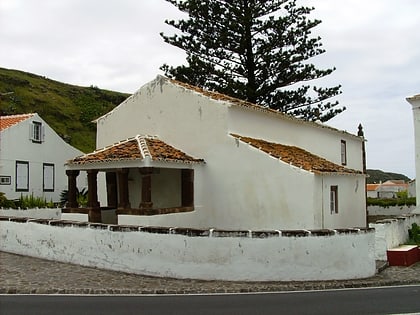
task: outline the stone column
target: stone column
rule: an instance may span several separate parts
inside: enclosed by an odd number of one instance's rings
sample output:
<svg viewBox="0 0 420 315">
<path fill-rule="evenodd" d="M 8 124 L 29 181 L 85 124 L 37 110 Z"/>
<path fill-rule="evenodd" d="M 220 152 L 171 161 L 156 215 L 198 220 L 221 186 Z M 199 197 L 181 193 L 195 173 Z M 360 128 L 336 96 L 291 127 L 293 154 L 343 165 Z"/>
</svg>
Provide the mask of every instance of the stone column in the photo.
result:
<svg viewBox="0 0 420 315">
<path fill-rule="evenodd" d="M 68 195 L 66 207 L 69 208 L 78 208 L 77 197 L 77 177 L 80 173 L 80 171 L 78 170 L 66 170 L 66 174 L 68 177 Z"/>
<path fill-rule="evenodd" d="M 107 206 L 111 208 L 117 208 L 118 204 L 118 200 L 117 181 L 117 177 L 115 172 L 106 172 L 106 177 L 107 197 Z"/>
<path fill-rule="evenodd" d="M 128 177 L 129 169 L 118 169 L 117 173 L 118 179 L 119 199 L 118 209 L 129 209 L 132 207 L 131 206 L 129 202 L 128 181 Z"/>
<path fill-rule="evenodd" d="M 151 195 L 151 178 L 153 170 L 153 169 L 149 167 L 144 167 L 146 168 L 141 168 L 139 169 L 140 173 L 142 176 L 142 183 L 141 198 L 141 202 L 139 207 L 142 209 L 152 209 L 153 205 Z"/>
<path fill-rule="evenodd" d="M 406 100 L 412 105 L 414 125 L 414 131 L 415 151 L 415 155 L 416 177 L 416 209 L 412 213 L 420 214 L 420 94 L 419 94 L 412 97 L 408 97 Z"/>
<path fill-rule="evenodd" d="M 181 172 L 181 206 L 184 207 L 193 207 L 194 203 L 194 170 L 190 169 L 182 169 Z"/>
<path fill-rule="evenodd" d="M 89 170 L 87 171 L 88 179 L 88 198 L 89 218 L 89 222 L 101 222 L 101 212 L 99 203 L 98 199 L 97 188 L 97 178 L 98 170 Z"/>
</svg>

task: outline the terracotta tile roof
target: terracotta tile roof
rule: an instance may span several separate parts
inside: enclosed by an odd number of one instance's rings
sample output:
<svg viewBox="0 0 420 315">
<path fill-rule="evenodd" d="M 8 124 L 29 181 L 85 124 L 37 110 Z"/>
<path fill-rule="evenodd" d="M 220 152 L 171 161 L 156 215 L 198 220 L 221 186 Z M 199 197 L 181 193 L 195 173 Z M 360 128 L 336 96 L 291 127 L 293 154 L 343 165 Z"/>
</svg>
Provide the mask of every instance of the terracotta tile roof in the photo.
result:
<svg viewBox="0 0 420 315">
<path fill-rule="evenodd" d="M 245 137 L 235 134 L 230 134 L 234 137 L 268 154 L 273 157 L 277 158 L 284 162 L 314 173 L 326 173 L 349 174 L 361 174 L 363 172 L 346 168 L 340 165 L 338 165 L 298 147 L 269 142 L 264 140 Z"/>
<path fill-rule="evenodd" d="M 4 116 L 0 116 L 0 131 L 2 131 L 25 120 L 35 115 L 36 114 L 31 113 L 29 114 L 10 115 Z"/>
<path fill-rule="evenodd" d="M 366 184 L 367 191 L 375 191 L 380 185 L 381 184 Z"/>
<path fill-rule="evenodd" d="M 197 159 L 190 156 L 180 150 L 173 147 L 153 136 L 143 136 L 137 135 L 137 136 L 106 147 L 84 155 L 77 157 L 72 160 L 68 161 L 68 164 L 80 164 L 99 163 L 117 161 L 142 160 L 147 157 L 154 161 L 178 162 L 183 163 L 201 163 L 205 161 L 202 159 Z"/>
<path fill-rule="evenodd" d="M 269 107 L 256 104 L 243 100 L 226 95 L 213 91 L 206 90 L 186 83 L 164 77 L 161 77 L 175 84 L 196 92 L 212 99 L 220 101 L 224 101 L 228 102 L 233 105 L 249 108 L 253 110 L 269 113 L 285 119 L 291 120 L 297 123 L 309 124 L 315 127 L 320 128 L 331 130 L 340 133 L 348 135 L 359 139 L 362 138 L 346 131 L 337 129 L 327 125 L 321 123 L 303 120 L 277 110 L 272 109 Z"/>
</svg>

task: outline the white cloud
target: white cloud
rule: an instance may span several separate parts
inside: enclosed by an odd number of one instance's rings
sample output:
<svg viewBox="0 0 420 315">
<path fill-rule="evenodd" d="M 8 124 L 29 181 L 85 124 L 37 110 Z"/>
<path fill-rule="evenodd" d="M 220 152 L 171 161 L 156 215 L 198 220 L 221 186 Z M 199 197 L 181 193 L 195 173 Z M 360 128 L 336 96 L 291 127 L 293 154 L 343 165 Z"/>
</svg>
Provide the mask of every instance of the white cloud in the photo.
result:
<svg viewBox="0 0 420 315">
<path fill-rule="evenodd" d="M 161 31 L 172 33 L 171 28 L 164 24 L 164 19 L 176 19 L 182 15 L 170 4 L 163 0 L 144 1 L 132 0 L 59 0 L 30 1 L 26 0 L 0 0 L 0 66 L 32 72 L 65 82 L 85 86 L 94 85 L 103 88 L 127 92 L 132 92 L 160 73 L 159 68 L 163 63 L 177 65 L 184 62 L 184 55 L 182 51 L 163 42 L 159 35 Z M 420 20 L 418 16 L 420 1 L 416 0 L 350 0 L 346 1 L 326 0 L 303 0 L 299 2 L 315 7 L 313 17 L 323 21 L 313 32 L 314 36 L 321 36 L 326 53 L 313 61 L 322 68 L 338 67 L 334 73 L 320 81 L 320 85 L 329 86 L 343 84 L 343 94 L 337 98 L 348 110 L 331 120 L 330 125 L 356 133 L 360 121 L 364 126 L 368 144 L 368 167 L 403 173 L 414 178 L 414 153 L 411 108 L 404 97 L 420 93 L 419 75 L 420 45 Z"/>
</svg>

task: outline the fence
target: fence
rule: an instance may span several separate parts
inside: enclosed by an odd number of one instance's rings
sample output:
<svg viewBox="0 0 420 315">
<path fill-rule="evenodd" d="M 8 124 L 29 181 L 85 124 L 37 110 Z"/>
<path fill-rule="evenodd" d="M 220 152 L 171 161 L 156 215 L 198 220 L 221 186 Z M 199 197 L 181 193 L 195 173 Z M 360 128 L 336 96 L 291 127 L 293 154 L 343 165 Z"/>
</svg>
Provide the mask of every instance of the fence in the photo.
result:
<svg viewBox="0 0 420 315">
<path fill-rule="evenodd" d="M 375 234 L 373 229 L 360 229 L 271 231 L 237 231 L 152 227 L 104 224 L 59 220 L 0 217 L 0 250 L 13 253 L 107 269 L 161 277 L 188 278 L 211 280 L 265 281 L 320 280 L 365 278 L 374 275 L 375 271 L 374 247 L 375 243 Z"/>
</svg>

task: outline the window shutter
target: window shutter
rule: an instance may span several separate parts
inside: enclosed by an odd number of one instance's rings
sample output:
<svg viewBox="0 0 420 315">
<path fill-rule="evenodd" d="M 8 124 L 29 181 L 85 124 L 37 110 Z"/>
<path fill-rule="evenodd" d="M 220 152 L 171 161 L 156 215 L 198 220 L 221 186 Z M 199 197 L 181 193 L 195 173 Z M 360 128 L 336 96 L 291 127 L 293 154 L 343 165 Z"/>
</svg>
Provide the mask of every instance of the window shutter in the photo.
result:
<svg viewBox="0 0 420 315">
<path fill-rule="evenodd" d="M 45 140 L 45 126 L 43 125 L 41 125 L 41 142 L 44 142 Z"/>
</svg>

